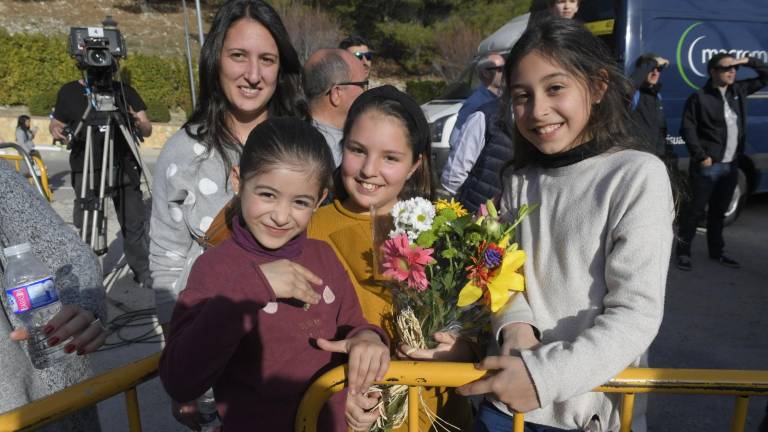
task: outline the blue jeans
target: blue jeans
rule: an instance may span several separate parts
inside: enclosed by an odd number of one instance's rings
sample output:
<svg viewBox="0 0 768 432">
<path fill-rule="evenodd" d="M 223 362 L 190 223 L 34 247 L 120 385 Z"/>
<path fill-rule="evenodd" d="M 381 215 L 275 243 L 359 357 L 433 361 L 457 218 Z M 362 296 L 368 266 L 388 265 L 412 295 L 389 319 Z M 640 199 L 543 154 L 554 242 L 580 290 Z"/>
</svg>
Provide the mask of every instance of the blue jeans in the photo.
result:
<svg viewBox="0 0 768 432">
<path fill-rule="evenodd" d="M 513 428 L 513 418 L 505 413 L 496 408 L 493 404 L 487 401 L 483 401 L 478 414 L 475 420 L 474 428 L 474 432 L 510 432 Z M 568 430 L 527 422 L 525 422 L 524 432 L 580 432 L 577 430 Z"/>
</svg>

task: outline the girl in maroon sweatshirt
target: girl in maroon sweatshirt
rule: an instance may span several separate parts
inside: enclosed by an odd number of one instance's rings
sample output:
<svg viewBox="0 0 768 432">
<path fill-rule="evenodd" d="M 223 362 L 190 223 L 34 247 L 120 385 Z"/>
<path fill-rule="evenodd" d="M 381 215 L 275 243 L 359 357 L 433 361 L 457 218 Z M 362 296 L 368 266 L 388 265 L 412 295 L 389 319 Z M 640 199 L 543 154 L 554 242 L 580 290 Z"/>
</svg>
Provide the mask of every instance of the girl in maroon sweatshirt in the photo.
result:
<svg viewBox="0 0 768 432">
<path fill-rule="evenodd" d="M 324 242 L 307 239 L 305 229 L 313 213 L 325 198 L 333 167 L 332 155 L 322 135 L 308 124 L 297 119 L 277 118 L 267 120 L 252 130 L 244 147 L 239 167 L 234 168 L 230 178 L 237 197 L 230 215 L 232 238 L 207 251 L 194 264 L 186 287 L 181 293 L 170 324 L 170 336 L 160 361 L 160 377 L 169 395 L 179 402 L 193 401 L 212 386 L 225 431 L 292 431 L 298 404 L 309 384 L 324 372 L 349 360 L 347 410 L 359 410 L 363 400 L 360 396 L 374 380 L 382 378 L 388 366 L 389 350 L 384 332 L 364 320 L 352 284 L 332 249 Z M 345 431 L 345 394 L 337 394 L 328 404 L 320 419 L 319 431 Z M 310 278 L 314 285 L 301 281 L 286 281 L 284 275 L 271 274 L 269 264 L 289 259 L 301 273 L 307 270 L 322 279 Z M 370 425 L 359 424 L 349 416 L 352 429 L 366 429 Z"/>
</svg>

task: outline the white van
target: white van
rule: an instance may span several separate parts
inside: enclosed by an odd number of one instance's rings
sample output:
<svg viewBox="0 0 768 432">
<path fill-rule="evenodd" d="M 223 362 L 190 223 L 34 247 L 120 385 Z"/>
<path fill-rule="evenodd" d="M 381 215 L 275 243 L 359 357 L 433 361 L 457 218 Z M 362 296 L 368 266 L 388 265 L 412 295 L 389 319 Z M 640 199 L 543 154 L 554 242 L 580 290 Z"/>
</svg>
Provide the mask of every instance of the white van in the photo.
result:
<svg viewBox="0 0 768 432">
<path fill-rule="evenodd" d="M 427 102 L 421 106 L 429 124 L 432 138 L 432 164 L 433 174 L 438 185 L 440 175 L 449 153 L 449 140 L 460 108 L 464 101 L 480 83 L 476 71 L 476 65 L 480 59 L 493 52 L 504 54 L 508 52 L 525 30 L 528 24 L 530 12 L 512 19 L 490 36 L 481 42 L 478 48 L 477 53 L 458 80 L 449 86 L 440 98 Z"/>
</svg>

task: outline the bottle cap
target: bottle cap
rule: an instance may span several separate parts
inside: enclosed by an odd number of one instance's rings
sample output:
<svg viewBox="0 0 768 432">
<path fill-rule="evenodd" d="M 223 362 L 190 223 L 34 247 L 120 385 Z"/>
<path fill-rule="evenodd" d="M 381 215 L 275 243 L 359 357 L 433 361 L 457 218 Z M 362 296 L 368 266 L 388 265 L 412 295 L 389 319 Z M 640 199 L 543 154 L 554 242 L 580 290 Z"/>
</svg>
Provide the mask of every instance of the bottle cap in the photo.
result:
<svg viewBox="0 0 768 432">
<path fill-rule="evenodd" d="M 3 252 L 6 257 L 14 256 L 15 255 L 19 255 L 23 253 L 31 251 L 31 245 L 27 242 L 4 248 Z"/>
</svg>

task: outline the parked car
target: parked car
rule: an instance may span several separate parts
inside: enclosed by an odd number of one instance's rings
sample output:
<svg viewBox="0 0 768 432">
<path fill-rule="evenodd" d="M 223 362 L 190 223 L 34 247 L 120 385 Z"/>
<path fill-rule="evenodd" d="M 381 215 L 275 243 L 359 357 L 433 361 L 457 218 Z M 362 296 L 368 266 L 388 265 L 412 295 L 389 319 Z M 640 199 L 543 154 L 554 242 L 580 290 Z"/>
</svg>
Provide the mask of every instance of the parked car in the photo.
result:
<svg viewBox="0 0 768 432">
<path fill-rule="evenodd" d="M 457 80 L 448 87 L 439 99 L 429 101 L 421 106 L 429 123 L 432 137 L 432 153 L 433 173 L 439 186 L 439 178 L 448 156 L 449 150 L 449 140 L 460 108 L 464 101 L 480 83 L 476 70 L 476 66 L 479 61 L 490 53 L 506 54 L 522 34 L 527 26 L 530 14 L 526 13 L 511 20 L 479 44 L 476 54 Z"/>
</svg>

